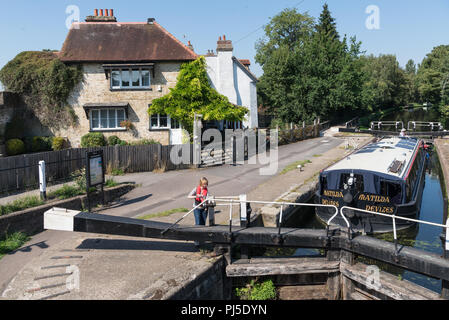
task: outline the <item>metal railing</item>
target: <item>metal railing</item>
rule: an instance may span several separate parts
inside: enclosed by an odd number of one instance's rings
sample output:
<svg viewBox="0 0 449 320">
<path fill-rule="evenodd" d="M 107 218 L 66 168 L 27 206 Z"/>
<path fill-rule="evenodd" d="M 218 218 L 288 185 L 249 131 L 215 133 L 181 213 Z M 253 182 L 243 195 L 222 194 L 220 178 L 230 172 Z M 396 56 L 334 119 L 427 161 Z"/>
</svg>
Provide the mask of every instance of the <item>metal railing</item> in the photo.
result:
<svg viewBox="0 0 449 320">
<path fill-rule="evenodd" d="M 396 249 L 396 255 L 398 252 L 397 247 L 398 243 L 397 234 L 396 219 L 417 223 L 429 225 L 443 228 L 446 232 L 446 237 L 445 250 L 449 250 L 449 219 L 447 219 L 446 225 L 415 219 L 403 217 L 395 215 L 380 213 L 352 207 L 345 206 L 340 209 L 341 216 L 344 217 L 344 210 L 352 210 L 364 213 L 377 215 L 380 216 L 387 217 L 392 219 L 393 232 L 395 245 Z M 345 219 L 346 223 L 348 221 Z"/>
<path fill-rule="evenodd" d="M 396 220 L 401 220 L 434 226 L 443 228 L 446 232 L 446 246 L 445 250 L 449 250 L 449 219 L 448 217 L 446 225 L 432 222 L 415 219 L 388 214 L 370 211 L 362 209 L 345 206 L 340 209 L 333 205 L 314 204 L 304 203 L 281 202 L 248 200 L 238 200 L 239 197 L 215 197 L 214 199 L 217 203 L 218 206 L 230 206 L 229 219 L 229 232 L 232 233 L 232 217 L 233 211 L 232 209 L 234 205 L 240 205 L 241 203 L 268 204 L 275 205 L 280 207 L 278 230 L 278 235 L 280 235 L 281 231 L 284 212 L 284 206 L 311 207 L 323 207 L 332 208 L 336 211 L 326 223 L 326 228 L 328 232 L 332 221 L 339 215 L 343 218 L 348 230 L 348 238 L 352 237 L 352 227 L 350 222 L 347 218 L 344 213 L 345 210 L 352 210 L 364 213 L 386 217 L 392 219 L 392 224 L 396 253 L 398 253 L 397 247 L 398 243 Z"/>
<path fill-rule="evenodd" d="M 314 204 L 306 203 L 281 202 L 268 201 L 246 200 L 237 200 L 238 197 L 214 197 L 214 200 L 218 203 L 215 205 L 225 205 L 230 207 L 229 220 L 229 231 L 232 235 L 232 217 L 233 211 L 232 209 L 234 205 L 239 205 L 243 203 L 264 204 L 270 204 L 280 206 L 280 211 L 278 228 L 278 236 L 280 236 L 281 232 L 284 210 L 283 210 L 285 206 L 310 207 L 320 207 L 331 208 L 335 210 L 335 213 L 332 217 L 327 224 L 327 232 L 330 225 L 330 222 L 340 213 L 337 207 L 333 205 Z M 342 216 L 349 228 L 350 225 L 348 220 L 342 214 Z M 228 204 L 220 204 L 217 202 L 224 202 Z"/>
<path fill-rule="evenodd" d="M 370 126 L 371 130 L 375 130 L 375 128 L 376 126 L 378 130 L 382 130 L 382 126 L 394 126 L 396 129 L 396 131 L 401 130 L 404 128 L 404 125 L 402 121 L 372 121 L 370 124 Z M 400 129 L 399 127 L 400 124 Z"/>
<path fill-rule="evenodd" d="M 433 122 L 415 121 L 409 121 L 408 123 L 407 130 L 410 131 L 415 131 L 417 127 L 421 127 L 430 128 L 430 131 L 434 131 L 434 130 L 438 131 L 442 131 L 445 129 L 444 128 L 441 123 L 442 122 Z"/>
</svg>

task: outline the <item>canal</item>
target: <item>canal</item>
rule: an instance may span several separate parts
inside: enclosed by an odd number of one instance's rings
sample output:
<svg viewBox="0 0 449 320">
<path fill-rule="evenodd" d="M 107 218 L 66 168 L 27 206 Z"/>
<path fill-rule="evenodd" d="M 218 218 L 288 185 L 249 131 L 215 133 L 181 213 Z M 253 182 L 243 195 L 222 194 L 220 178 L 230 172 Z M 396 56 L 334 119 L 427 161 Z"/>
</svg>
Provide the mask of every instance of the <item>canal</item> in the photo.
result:
<svg viewBox="0 0 449 320">
<path fill-rule="evenodd" d="M 402 121 L 405 128 L 407 129 L 408 122 L 412 121 L 435 122 L 440 122 L 440 114 L 436 108 L 430 107 L 432 108 L 418 108 L 406 110 L 407 109 L 402 109 L 401 111 L 387 114 L 380 118 L 375 120 L 384 121 Z M 417 128 L 417 131 L 427 131 L 430 129 L 422 128 Z"/>
<path fill-rule="evenodd" d="M 431 154 L 429 165 L 426 171 L 421 210 L 418 217 L 420 220 L 437 223 L 443 223 L 444 200 L 443 194 L 444 188 L 444 179 L 437 153 L 435 149 Z M 443 251 L 442 243 L 440 237 L 443 230 L 437 227 L 421 224 L 415 226 L 405 230 L 398 231 L 398 241 L 400 245 L 408 246 L 424 250 L 442 255 Z M 382 270 L 393 274 L 399 278 L 415 283 L 438 293 L 441 292 L 441 280 L 434 279 L 415 273 L 397 268 L 377 261 L 359 258 L 359 261 L 372 265 L 376 265 Z M 427 121 L 438 122 L 439 116 L 438 111 L 431 109 L 427 110 L 420 108 L 409 111 L 405 110 L 395 114 L 391 115 L 379 120 L 390 121 L 402 121 L 406 128 L 409 121 Z M 298 209 L 288 222 L 289 227 L 324 229 L 325 227 L 318 219 L 315 214 L 314 209 Z M 319 255 L 323 253 L 318 250 L 308 249 L 299 249 L 294 252 L 294 256 Z M 392 232 L 390 233 L 374 235 L 374 237 L 390 242 L 394 242 L 394 237 Z"/>
<path fill-rule="evenodd" d="M 431 156 L 428 168 L 426 171 L 421 210 L 419 214 L 419 219 L 425 221 L 437 223 L 441 224 L 443 220 L 444 201 L 443 196 L 444 181 L 443 176 L 436 151 Z M 422 224 L 403 230 L 398 231 L 398 244 L 411 247 L 442 255 L 443 251 L 442 243 L 440 237 L 442 229 L 438 227 Z M 377 265 L 379 269 L 392 274 L 401 279 L 407 280 L 438 293 L 441 293 L 441 280 L 434 279 L 412 272 L 408 271 L 377 261 L 361 257 L 356 260 L 366 264 L 373 265 Z M 298 208 L 291 216 L 284 226 L 298 228 L 323 229 L 326 228 L 317 217 L 313 208 Z M 324 254 L 324 252 L 316 249 L 269 249 L 266 255 L 272 256 L 277 255 L 283 256 L 287 255 L 300 256 L 319 256 Z M 394 243 L 394 239 L 393 232 L 390 233 L 371 235 L 377 238 Z"/>
</svg>

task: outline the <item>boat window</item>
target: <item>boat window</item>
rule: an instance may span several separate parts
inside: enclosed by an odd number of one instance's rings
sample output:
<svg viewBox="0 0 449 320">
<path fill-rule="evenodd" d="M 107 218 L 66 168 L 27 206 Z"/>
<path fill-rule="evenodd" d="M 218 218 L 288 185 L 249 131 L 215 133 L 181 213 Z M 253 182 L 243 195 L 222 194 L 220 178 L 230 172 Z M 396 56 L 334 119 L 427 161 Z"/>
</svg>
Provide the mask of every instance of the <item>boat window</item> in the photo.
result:
<svg viewBox="0 0 449 320">
<path fill-rule="evenodd" d="M 328 189 L 327 181 L 327 177 L 322 176 L 320 179 L 321 194 L 322 192 L 323 194 L 323 191 Z"/>
<path fill-rule="evenodd" d="M 355 174 L 354 177 L 355 181 L 354 185 L 355 187 L 354 189 L 358 192 L 364 192 L 364 183 L 363 176 L 358 174 Z M 345 183 L 347 186 L 350 175 L 349 173 L 344 173 L 346 174 L 342 174 L 340 178 L 340 185 L 339 189 L 342 190 L 346 189 L 345 188 Z"/>
<path fill-rule="evenodd" d="M 409 174 L 407 178 L 406 187 L 407 188 L 406 193 L 407 202 L 408 202 L 412 201 L 412 199 L 414 192 L 415 187 L 419 177 L 419 174 L 421 171 L 423 163 L 422 159 L 422 155 L 423 153 L 421 147 L 418 151 L 418 154 L 413 164 Z"/>
<path fill-rule="evenodd" d="M 401 204 L 401 188 L 400 184 L 385 181 L 381 181 L 380 184 L 381 189 L 380 190 L 380 194 L 383 196 L 387 196 L 389 197 L 391 202 L 395 204 Z"/>
</svg>

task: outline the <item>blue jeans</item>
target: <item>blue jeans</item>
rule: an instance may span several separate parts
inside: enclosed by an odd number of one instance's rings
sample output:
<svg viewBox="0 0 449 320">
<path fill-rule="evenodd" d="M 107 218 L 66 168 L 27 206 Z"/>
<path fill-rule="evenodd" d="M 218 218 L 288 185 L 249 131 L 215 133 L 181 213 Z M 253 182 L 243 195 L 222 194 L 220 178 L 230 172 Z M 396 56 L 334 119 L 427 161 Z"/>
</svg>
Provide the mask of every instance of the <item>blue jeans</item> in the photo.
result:
<svg viewBox="0 0 449 320">
<path fill-rule="evenodd" d="M 207 210 L 204 208 L 202 209 L 198 208 L 194 210 L 195 222 L 196 225 L 206 225 L 207 214 L 208 214 Z"/>
</svg>

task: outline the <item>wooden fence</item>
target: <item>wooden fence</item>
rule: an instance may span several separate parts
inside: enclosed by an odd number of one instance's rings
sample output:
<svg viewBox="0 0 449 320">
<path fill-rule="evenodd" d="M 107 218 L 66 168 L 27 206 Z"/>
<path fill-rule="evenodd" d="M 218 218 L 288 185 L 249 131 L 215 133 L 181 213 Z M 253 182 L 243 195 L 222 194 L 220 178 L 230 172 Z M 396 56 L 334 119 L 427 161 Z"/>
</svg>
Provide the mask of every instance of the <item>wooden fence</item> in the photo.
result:
<svg viewBox="0 0 449 320">
<path fill-rule="evenodd" d="M 39 161 L 44 160 L 46 164 L 46 175 L 48 184 L 60 183 L 69 180 L 73 174 L 85 167 L 85 162 L 86 152 L 99 150 L 103 150 L 105 166 L 108 173 L 115 169 L 122 169 L 125 173 L 142 172 L 148 172 L 159 169 L 162 170 L 173 170 L 190 168 L 191 164 L 175 164 L 171 161 L 170 156 L 171 151 L 175 148 L 174 152 L 184 146 L 164 146 L 157 144 L 152 145 L 128 146 L 116 146 L 85 148 L 68 149 L 64 150 L 21 155 L 4 158 L 0 158 L 0 193 L 10 193 L 22 190 L 31 189 L 35 189 L 39 187 L 39 174 L 38 167 Z M 190 147 L 190 163 L 193 163 L 193 148 L 191 144 L 183 147 Z"/>
<path fill-rule="evenodd" d="M 325 122 L 314 125 L 311 125 L 300 127 L 295 126 L 295 128 L 285 130 L 279 130 L 279 145 L 282 145 L 296 142 L 307 139 L 318 137 L 320 136 L 320 132 L 330 128 L 330 121 Z"/>
</svg>

